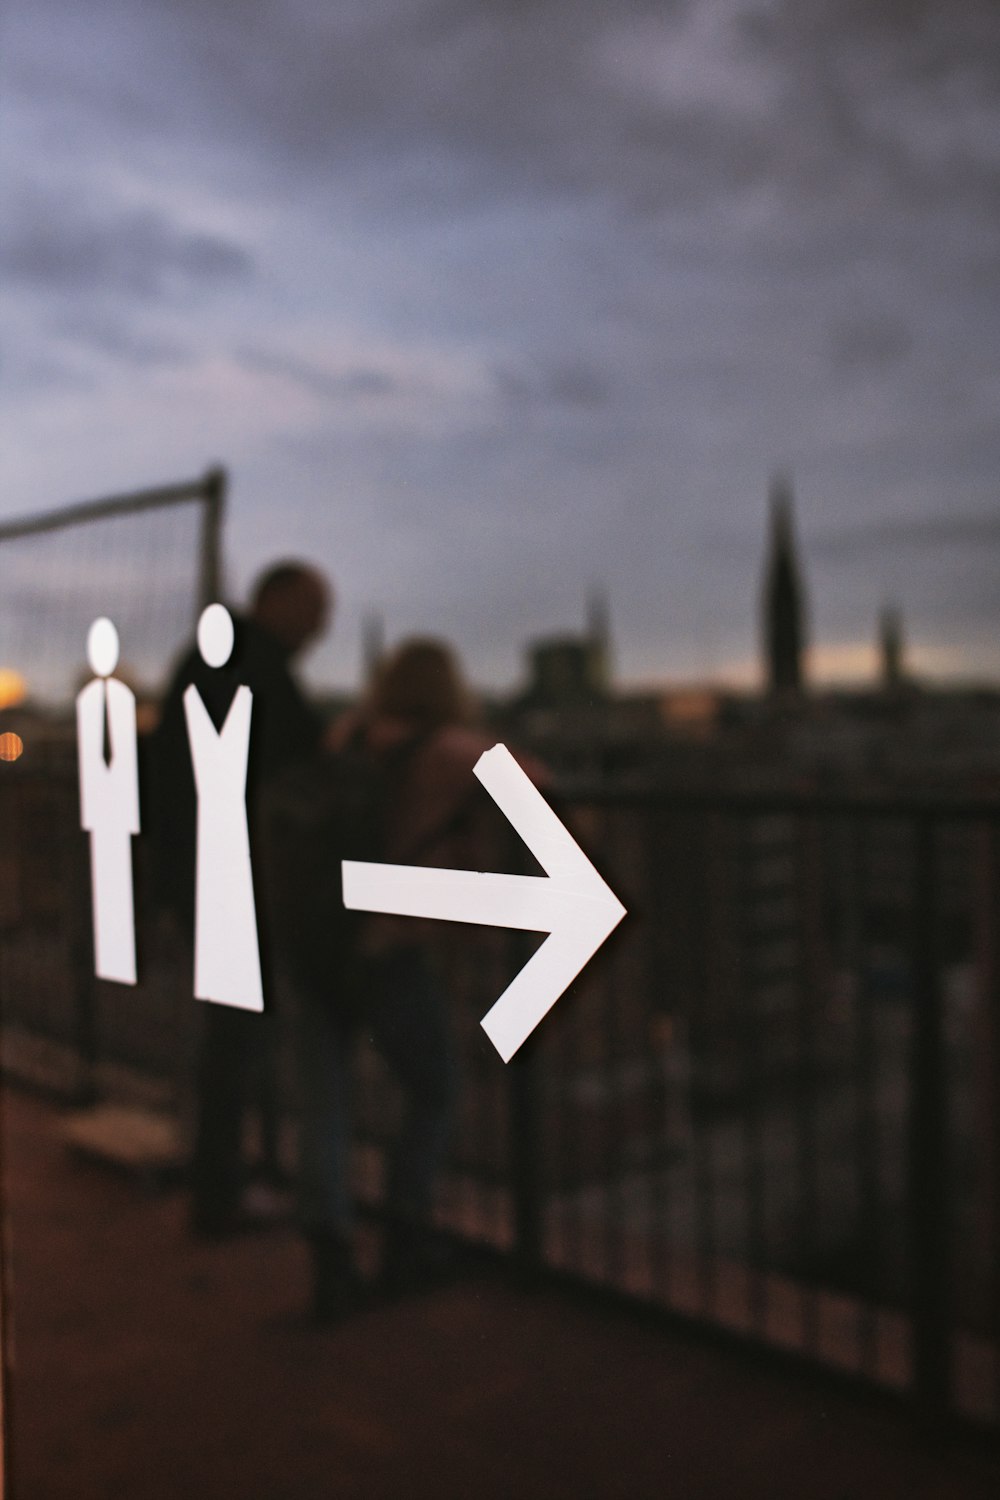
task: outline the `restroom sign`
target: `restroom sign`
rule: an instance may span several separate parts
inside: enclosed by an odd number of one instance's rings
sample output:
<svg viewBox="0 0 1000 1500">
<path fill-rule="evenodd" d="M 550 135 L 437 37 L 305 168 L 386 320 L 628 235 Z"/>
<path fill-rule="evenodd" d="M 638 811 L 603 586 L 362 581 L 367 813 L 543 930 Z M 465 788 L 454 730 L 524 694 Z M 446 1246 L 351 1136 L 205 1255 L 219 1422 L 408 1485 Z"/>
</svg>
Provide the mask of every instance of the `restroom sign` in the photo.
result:
<svg viewBox="0 0 1000 1500">
<path fill-rule="evenodd" d="M 342 862 L 342 899 L 348 909 L 541 932 L 547 938 L 480 1022 L 505 1063 L 511 1058 L 622 919 L 626 910 L 506 747 L 499 743 L 480 757 L 473 772 L 545 871 L 542 877 L 352 861 Z M 248 685 L 238 686 L 221 729 L 217 729 L 193 683 L 184 692 L 184 710 L 196 792 L 194 992 L 197 999 L 262 1012 L 263 993 L 246 798 L 254 697 Z M 99 978 L 136 984 L 132 841 L 140 830 L 135 699 L 130 689 L 113 675 L 119 656 L 118 634 L 110 619 L 100 618 L 91 627 L 86 651 L 94 677 L 77 696 L 81 823 L 90 840 L 95 967 Z M 202 612 L 197 635 L 199 652 L 209 668 L 221 668 L 229 661 L 235 639 L 231 615 L 218 602 Z"/>
</svg>

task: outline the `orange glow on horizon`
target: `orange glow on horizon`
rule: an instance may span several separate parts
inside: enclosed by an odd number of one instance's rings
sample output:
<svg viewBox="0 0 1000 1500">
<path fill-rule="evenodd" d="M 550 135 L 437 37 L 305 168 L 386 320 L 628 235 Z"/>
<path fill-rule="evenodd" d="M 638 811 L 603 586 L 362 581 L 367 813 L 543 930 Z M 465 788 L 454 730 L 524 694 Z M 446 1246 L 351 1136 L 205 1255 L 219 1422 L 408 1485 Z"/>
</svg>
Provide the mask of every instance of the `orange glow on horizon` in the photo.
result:
<svg viewBox="0 0 1000 1500">
<path fill-rule="evenodd" d="M 0 709 L 15 707 L 24 701 L 26 695 L 27 687 L 24 677 L 14 668 L 0 667 Z"/>
</svg>

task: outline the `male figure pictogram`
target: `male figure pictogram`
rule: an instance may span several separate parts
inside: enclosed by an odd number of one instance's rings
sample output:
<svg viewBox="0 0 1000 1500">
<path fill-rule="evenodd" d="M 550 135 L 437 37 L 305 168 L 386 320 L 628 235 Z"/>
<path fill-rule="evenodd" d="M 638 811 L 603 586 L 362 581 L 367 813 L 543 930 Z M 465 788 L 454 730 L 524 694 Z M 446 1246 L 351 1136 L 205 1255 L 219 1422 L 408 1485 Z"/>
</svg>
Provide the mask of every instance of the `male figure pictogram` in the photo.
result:
<svg viewBox="0 0 1000 1500">
<path fill-rule="evenodd" d="M 197 796 L 194 957 L 195 997 L 253 1011 L 263 1011 L 263 995 L 246 804 L 247 773 L 253 694 L 246 684 L 238 687 L 221 730 L 216 729 L 197 687 L 192 683 L 184 690 L 183 701 Z M 222 668 L 231 657 L 234 641 L 233 621 L 223 604 L 212 604 L 202 612 L 197 631 L 199 653 L 208 667 Z"/>
<path fill-rule="evenodd" d="M 140 831 L 136 713 L 134 695 L 127 685 L 111 676 L 119 659 L 119 638 L 112 620 L 102 616 L 92 623 L 87 638 L 87 658 L 96 677 L 83 688 L 76 699 L 81 825 L 90 835 L 95 971 L 99 978 L 135 985 L 136 959 L 131 839 Z"/>
</svg>

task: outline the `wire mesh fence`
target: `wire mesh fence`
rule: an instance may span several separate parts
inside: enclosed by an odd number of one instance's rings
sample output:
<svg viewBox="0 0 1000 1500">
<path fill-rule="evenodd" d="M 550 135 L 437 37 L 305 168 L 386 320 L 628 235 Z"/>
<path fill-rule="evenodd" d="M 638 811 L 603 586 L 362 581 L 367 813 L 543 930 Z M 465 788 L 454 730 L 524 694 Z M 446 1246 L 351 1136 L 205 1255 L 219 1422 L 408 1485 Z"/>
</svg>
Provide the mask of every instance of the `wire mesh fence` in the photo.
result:
<svg viewBox="0 0 1000 1500">
<path fill-rule="evenodd" d="M 0 734 L 6 736 L 0 770 L 0 934 L 0 994 L 5 1034 L 21 1031 L 35 1043 L 31 1053 L 46 1076 L 81 1097 L 94 1093 L 97 1067 L 107 1058 L 109 1037 L 117 1060 L 160 1073 L 165 1049 L 182 1050 L 171 988 L 157 982 L 163 966 L 148 963 L 138 995 L 93 981 L 90 918 L 73 895 L 89 885 L 86 845 L 79 829 L 74 698 L 89 674 L 85 646 L 89 625 L 102 614 L 114 619 L 123 647 L 117 672 L 136 692 L 141 743 L 155 718 L 156 702 L 173 655 L 190 639 L 200 608 L 221 590 L 219 558 L 225 475 L 213 469 L 199 479 L 126 495 L 107 497 L 0 527 Z M 139 840 L 136 871 L 141 888 L 144 847 Z M 148 937 L 147 956 L 158 946 L 155 932 Z"/>
<path fill-rule="evenodd" d="M 0 666 L 4 674 L 4 709 L 22 705 L 34 715 L 61 724 L 87 671 L 84 647 L 89 626 L 101 614 L 114 618 L 122 644 L 121 672 L 141 694 L 158 690 L 165 671 L 164 651 L 174 650 L 189 635 L 199 607 L 219 594 L 219 539 L 226 478 L 221 470 L 212 470 L 199 480 L 70 506 L 41 517 L 0 525 Z"/>
</svg>

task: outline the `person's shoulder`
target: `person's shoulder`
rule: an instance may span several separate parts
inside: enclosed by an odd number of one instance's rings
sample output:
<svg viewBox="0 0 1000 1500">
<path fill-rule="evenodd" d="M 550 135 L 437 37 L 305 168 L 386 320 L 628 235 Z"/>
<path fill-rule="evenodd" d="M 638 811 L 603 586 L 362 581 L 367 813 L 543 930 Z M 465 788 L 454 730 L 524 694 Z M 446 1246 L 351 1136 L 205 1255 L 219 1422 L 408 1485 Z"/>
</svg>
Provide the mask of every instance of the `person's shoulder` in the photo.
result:
<svg viewBox="0 0 1000 1500">
<path fill-rule="evenodd" d="M 449 751 L 481 754 L 495 743 L 495 737 L 487 734 L 480 729 L 462 724 L 443 725 L 433 734 L 433 742 Z"/>
<path fill-rule="evenodd" d="M 429 758 L 458 761 L 474 761 L 495 742 L 491 737 L 476 729 L 463 725 L 443 725 L 427 736 L 426 751 Z"/>
<path fill-rule="evenodd" d="M 285 656 L 276 638 L 255 621 L 252 616 L 233 613 L 234 645 L 231 659 L 236 668 L 245 672 L 266 671 L 286 668 Z"/>
<path fill-rule="evenodd" d="M 359 710 L 351 707 L 338 714 L 327 727 L 324 736 L 324 748 L 330 752 L 338 753 L 345 751 L 356 741 L 364 726 L 364 720 Z"/>
<path fill-rule="evenodd" d="M 524 772 L 535 785 L 543 789 L 551 783 L 551 774 L 545 764 L 536 756 L 525 751 L 517 745 L 507 745 L 497 739 L 496 735 L 479 735 L 480 752 L 494 748 L 499 745 L 506 749 Z"/>
<path fill-rule="evenodd" d="M 424 752 L 426 763 L 443 772 L 456 772 L 472 771 L 482 755 L 496 747 L 498 741 L 495 733 L 488 733 L 477 727 L 462 725 L 447 725 L 436 731 L 430 738 Z M 544 788 L 550 779 L 547 769 L 536 757 L 525 754 L 515 747 L 510 747 L 513 757 L 533 782 Z"/>
</svg>

